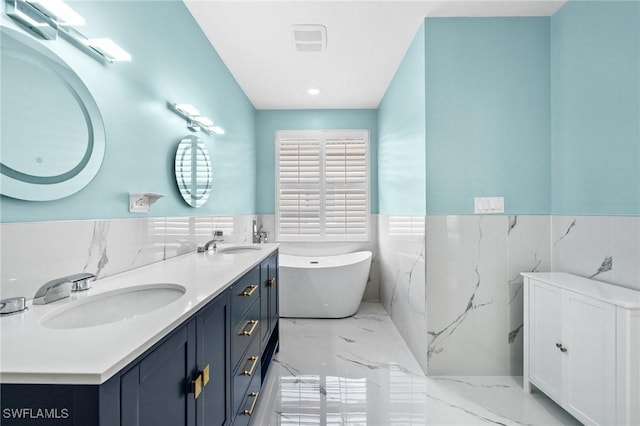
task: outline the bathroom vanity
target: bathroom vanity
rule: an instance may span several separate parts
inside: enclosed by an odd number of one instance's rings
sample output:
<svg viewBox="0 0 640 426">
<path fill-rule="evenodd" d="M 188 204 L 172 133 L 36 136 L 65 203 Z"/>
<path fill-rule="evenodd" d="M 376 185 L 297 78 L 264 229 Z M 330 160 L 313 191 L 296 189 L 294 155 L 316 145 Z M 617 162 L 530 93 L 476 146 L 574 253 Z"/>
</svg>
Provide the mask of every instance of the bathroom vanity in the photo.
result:
<svg viewBox="0 0 640 426">
<path fill-rule="evenodd" d="M 532 385 L 549 396 L 581 422 L 590 425 L 639 425 L 640 419 L 640 291 L 625 288 L 564 273 L 524 273 L 524 390 L 530 393 Z"/>
<path fill-rule="evenodd" d="M 42 306 L 30 306 L 28 312 L 2 318 L 1 411 L 1 425 L 145 426 L 172 425 L 248 425 L 258 398 L 263 380 L 279 342 L 278 311 L 278 253 L 276 244 L 261 244 L 255 249 L 189 254 L 94 282 L 91 290 L 80 298 L 89 298 L 126 290 L 131 284 L 160 283 L 183 286 L 185 291 L 181 297 L 165 306 L 139 316 L 95 326 L 61 325 L 50 320 L 83 300 L 66 299 Z"/>
</svg>

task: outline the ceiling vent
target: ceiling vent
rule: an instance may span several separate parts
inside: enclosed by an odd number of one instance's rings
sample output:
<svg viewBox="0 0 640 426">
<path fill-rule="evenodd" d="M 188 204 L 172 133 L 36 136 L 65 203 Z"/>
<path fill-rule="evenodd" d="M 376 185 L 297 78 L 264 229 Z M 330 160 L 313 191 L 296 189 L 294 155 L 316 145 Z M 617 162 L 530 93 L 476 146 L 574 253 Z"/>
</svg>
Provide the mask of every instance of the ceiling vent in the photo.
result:
<svg viewBox="0 0 640 426">
<path fill-rule="evenodd" d="M 327 40 L 327 34 L 326 27 L 322 25 L 317 25 L 307 24 L 305 25 L 295 25 L 291 26 L 292 38 L 295 49 L 299 52 L 320 52 L 326 50 Z"/>
</svg>

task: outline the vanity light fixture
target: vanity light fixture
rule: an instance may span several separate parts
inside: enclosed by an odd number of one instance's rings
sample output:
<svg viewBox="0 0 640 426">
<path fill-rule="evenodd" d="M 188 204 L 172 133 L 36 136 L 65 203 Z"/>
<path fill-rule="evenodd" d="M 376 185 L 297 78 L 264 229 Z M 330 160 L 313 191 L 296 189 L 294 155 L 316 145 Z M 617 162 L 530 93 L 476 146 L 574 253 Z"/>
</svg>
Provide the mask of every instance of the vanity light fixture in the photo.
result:
<svg viewBox="0 0 640 426">
<path fill-rule="evenodd" d="M 57 22 L 26 1 L 21 0 L 6 1 L 6 14 L 17 22 L 25 27 L 38 36 L 46 40 L 53 40 L 57 38 Z"/>
<path fill-rule="evenodd" d="M 221 135 L 225 133 L 222 127 L 214 125 L 214 122 L 206 116 L 202 116 L 197 108 L 190 104 L 181 104 L 168 102 L 167 104 L 168 108 L 183 118 L 187 121 L 187 127 L 191 130 L 195 132 L 202 130 L 208 134 L 214 133 L 218 135 Z"/>
<path fill-rule="evenodd" d="M 119 46 L 109 38 L 94 38 L 87 40 L 87 45 L 102 55 L 111 62 L 127 61 L 131 61 L 131 55 Z"/>
<path fill-rule="evenodd" d="M 85 25 L 85 19 L 61 0 L 31 0 L 27 2 L 49 16 L 55 17 L 58 24 L 60 25 L 77 26 L 81 26 Z"/>
<path fill-rule="evenodd" d="M 61 0 L 6 0 L 6 14 L 17 22 L 25 27 L 35 34 L 47 40 L 54 40 L 60 34 L 73 44 L 101 61 L 115 62 L 120 61 L 130 61 L 132 56 L 110 39 L 106 38 L 89 39 L 73 27 L 85 25 L 85 19 Z"/>
</svg>

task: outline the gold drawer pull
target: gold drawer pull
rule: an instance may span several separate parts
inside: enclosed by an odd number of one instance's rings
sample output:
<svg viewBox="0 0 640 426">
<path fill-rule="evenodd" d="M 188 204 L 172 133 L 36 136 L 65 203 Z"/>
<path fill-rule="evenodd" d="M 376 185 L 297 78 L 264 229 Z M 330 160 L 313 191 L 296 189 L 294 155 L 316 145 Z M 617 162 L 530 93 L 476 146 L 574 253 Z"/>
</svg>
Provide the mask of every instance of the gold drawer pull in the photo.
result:
<svg viewBox="0 0 640 426">
<path fill-rule="evenodd" d="M 192 382 L 192 391 L 194 394 L 194 399 L 196 399 L 200 396 L 202 389 L 202 374 L 199 374 L 197 378 L 193 381 Z"/>
<path fill-rule="evenodd" d="M 202 373 L 203 379 L 203 386 L 206 386 L 210 379 L 210 366 L 207 364 L 204 368 Z"/>
<path fill-rule="evenodd" d="M 240 334 L 240 335 L 245 336 L 251 336 L 257 327 L 259 322 L 258 320 L 249 320 L 245 326 L 245 330 L 243 330 Z M 250 325 L 251 325 L 251 327 L 247 332 L 246 327 Z"/>
<path fill-rule="evenodd" d="M 248 286 L 240 295 L 244 297 L 251 297 L 258 287 L 258 285 L 256 284 L 252 284 Z"/>
<path fill-rule="evenodd" d="M 268 281 L 268 287 L 272 287 L 275 286 L 276 282 L 275 276 L 274 278 L 270 278 Z"/>
<path fill-rule="evenodd" d="M 253 392 L 249 395 L 254 398 L 254 399 L 251 405 L 250 409 L 246 410 L 246 408 L 243 412 L 244 415 L 252 415 L 253 412 L 259 395 L 259 392 Z"/>
<path fill-rule="evenodd" d="M 246 376 L 251 376 L 253 373 L 257 364 L 259 357 L 257 356 L 252 356 L 247 359 L 247 362 L 252 362 L 252 364 L 249 370 L 246 370 L 246 369 L 242 371 L 241 375 Z"/>
</svg>

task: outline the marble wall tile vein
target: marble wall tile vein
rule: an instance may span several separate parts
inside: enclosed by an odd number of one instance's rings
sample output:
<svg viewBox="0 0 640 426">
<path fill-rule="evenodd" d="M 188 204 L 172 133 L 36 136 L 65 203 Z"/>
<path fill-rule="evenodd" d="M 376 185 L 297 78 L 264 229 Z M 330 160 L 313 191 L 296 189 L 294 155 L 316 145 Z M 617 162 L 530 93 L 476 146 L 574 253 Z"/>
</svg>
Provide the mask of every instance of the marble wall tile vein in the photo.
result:
<svg viewBox="0 0 640 426">
<path fill-rule="evenodd" d="M 552 247 L 552 271 L 566 272 L 614 284 L 636 289 L 640 289 L 640 217 L 596 216 L 553 216 L 551 233 Z"/>
<path fill-rule="evenodd" d="M 429 375 L 494 375 L 519 374 L 522 368 L 522 280 L 519 272 L 548 270 L 550 263 L 549 234 L 549 216 L 490 216 L 427 216 L 427 272 L 426 289 L 428 337 L 426 355 Z"/>
<path fill-rule="evenodd" d="M 41 285 L 52 279 L 80 272 L 90 272 L 101 278 L 191 252 L 195 251 L 197 245 L 210 239 L 215 229 L 224 229 L 228 232 L 225 237 L 226 242 L 244 242 L 251 238 L 253 215 L 238 215 L 234 216 L 205 216 L 162 218 L 121 219 L 18 223 L 0 224 L 0 255 L 1 267 L 0 297 L 24 296 L 30 299 Z"/>
<path fill-rule="evenodd" d="M 426 255 L 424 217 L 411 217 L 378 215 L 380 263 L 380 294 L 381 302 L 423 370 L 426 371 L 427 360 L 424 356 L 427 344 L 426 333 L 426 306 L 425 291 Z"/>
</svg>

